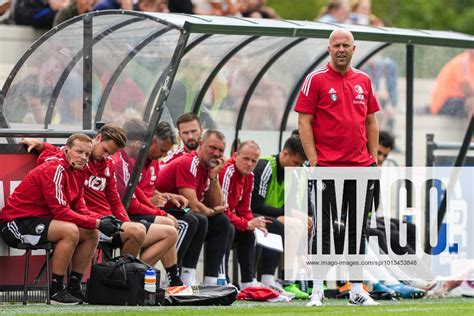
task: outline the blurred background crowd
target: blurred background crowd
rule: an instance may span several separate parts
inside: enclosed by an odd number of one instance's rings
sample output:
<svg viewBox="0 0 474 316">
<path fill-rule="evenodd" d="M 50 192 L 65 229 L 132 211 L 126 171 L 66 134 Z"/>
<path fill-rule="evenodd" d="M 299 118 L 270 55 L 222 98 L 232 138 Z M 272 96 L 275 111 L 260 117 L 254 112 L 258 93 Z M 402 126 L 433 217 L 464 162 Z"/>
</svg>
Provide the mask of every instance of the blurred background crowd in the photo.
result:
<svg viewBox="0 0 474 316">
<path fill-rule="evenodd" d="M 108 10 L 113 9 L 132 10 L 150 12 L 169 12 L 204 15 L 236 16 L 241 17 L 264 18 L 279 18 L 278 14 L 275 10 L 268 6 L 266 0 L 0 0 L 0 12 L 3 22 L 22 25 L 30 25 L 39 28 L 48 29 L 57 25 L 77 15 L 80 15 L 92 11 Z"/>
</svg>

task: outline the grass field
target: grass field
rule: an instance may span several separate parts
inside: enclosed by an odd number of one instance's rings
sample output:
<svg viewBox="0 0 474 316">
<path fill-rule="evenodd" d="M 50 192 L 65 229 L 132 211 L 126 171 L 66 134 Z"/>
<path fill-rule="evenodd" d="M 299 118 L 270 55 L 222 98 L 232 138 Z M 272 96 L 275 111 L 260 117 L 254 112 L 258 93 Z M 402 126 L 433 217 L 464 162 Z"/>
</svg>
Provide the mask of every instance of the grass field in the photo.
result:
<svg viewBox="0 0 474 316">
<path fill-rule="evenodd" d="M 32 304 L 25 307 L 20 304 L 0 304 L 0 315 L 49 315 L 53 314 L 74 315 L 98 315 L 111 314 L 115 316 L 128 315 L 138 315 L 142 316 L 149 315 L 184 315 L 188 316 L 195 315 L 270 315 L 274 316 L 281 315 L 301 315 L 305 314 L 330 315 L 390 315 L 395 314 L 400 315 L 462 315 L 469 316 L 474 315 L 474 299 L 466 298 L 448 298 L 444 299 L 431 299 L 407 300 L 395 302 L 382 301 L 382 306 L 372 307 L 359 307 L 347 306 L 347 300 L 327 300 L 324 307 L 305 307 L 306 301 L 298 301 L 287 303 L 235 302 L 232 306 L 222 307 L 135 307 L 109 306 L 48 306 L 44 304 Z"/>
</svg>

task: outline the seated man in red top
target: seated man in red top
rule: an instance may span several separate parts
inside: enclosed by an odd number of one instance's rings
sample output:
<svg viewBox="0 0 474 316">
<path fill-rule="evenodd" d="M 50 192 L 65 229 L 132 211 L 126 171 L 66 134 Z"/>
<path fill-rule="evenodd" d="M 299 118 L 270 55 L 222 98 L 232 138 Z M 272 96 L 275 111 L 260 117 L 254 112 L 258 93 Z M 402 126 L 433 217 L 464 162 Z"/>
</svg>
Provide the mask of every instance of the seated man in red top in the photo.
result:
<svg viewBox="0 0 474 316">
<path fill-rule="evenodd" d="M 158 191 L 183 195 L 189 202 L 189 205 L 200 222 L 208 222 L 208 228 L 206 239 L 204 284 L 217 284 L 217 280 L 219 267 L 223 261 L 226 250 L 232 242 L 231 237 L 232 233 L 229 219 L 223 213 L 225 207 L 223 194 L 217 177 L 224 164 L 223 154 L 225 147 L 225 137 L 221 132 L 214 130 L 208 130 L 203 136 L 196 151 L 186 154 L 179 158 L 174 160 L 161 170 L 156 185 Z M 170 202 L 166 206 L 173 207 Z M 221 271 L 224 275 L 226 271 Z"/>
<path fill-rule="evenodd" d="M 112 157 L 116 167 L 117 187 L 119 195 L 123 197 L 132 172 L 137 157 L 142 144 L 142 137 L 145 133 L 147 128 L 146 123 L 140 120 L 134 119 L 124 124 L 124 129 L 127 135 L 128 140 L 126 146 L 115 154 Z M 168 214 L 151 203 L 148 198 L 139 186 L 137 186 L 133 195 L 128 211 L 131 219 L 135 221 L 139 221 L 143 223 L 151 223 L 162 226 L 166 225 L 174 227 L 178 227 L 178 222 L 174 216 Z M 177 248 L 183 244 L 182 235 L 178 235 L 177 241 L 167 254 L 162 258 L 162 262 L 167 272 L 169 284 L 172 286 L 183 285 L 180 276 L 179 278 Z M 145 165 L 141 175 L 142 180 L 149 181 L 154 181 L 156 176 L 154 167 L 147 170 L 147 165 Z M 172 201 L 180 200 L 176 203 L 183 203 L 185 207 L 187 202 L 184 198 L 178 197 Z M 190 233 L 197 226 L 197 220 L 195 219 L 190 221 L 195 223 L 190 230 Z M 156 145 L 156 136 L 150 148 L 153 149 Z M 182 228 L 179 232 L 182 233 Z M 189 238 L 188 242 L 192 241 Z"/>
<path fill-rule="evenodd" d="M 182 210 L 188 205 L 188 200 L 180 195 L 167 192 L 159 192 L 156 188 L 156 180 L 159 176 L 160 168 L 160 164 L 159 159 L 165 155 L 176 142 L 176 137 L 174 129 L 166 122 L 160 122 L 155 130 L 155 134 L 147 154 L 147 158 L 143 167 L 140 179 L 137 187 L 142 190 L 144 194 L 152 204 L 158 207 L 164 207 L 169 201 L 174 204 L 172 209 L 168 208 L 164 210 L 178 220 L 178 241 L 177 246 L 179 266 L 183 266 L 181 275 L 183 282 L 187 285 L 192 285 L 196 283 L 194 271 L 198 262 L 200 253 L 207 229 L 207 222 L 198 220 L 192 213 L 186 213 Z M 139 134 L 143 135 L 146 130 L 146 123 L 138 121 L 131 121 L 126 123 L 127 127 L 135 132 L 142 131 Z M 144 219 L 151 223 L 156 221 L 156 215 L 145 213 L 142 215 L 136 215 L 140 220 Z M 129 157 L 132 164 L 128 167 L 133 167 L 134 161 L 134 157 Z M 134 126 L 128 126 L 133 123 Z"/>
<path fill-rule="evenodd" d="M 255 263 L 255 240 L 254 229 L 260 229 L 266 233 L 266 222 L 264 216 L 255 217 L 254 219 L 250 205 L 254 179 L 253 172 L 257 164 L 260 154 L 260 147 L 253 141 L 244 141 L 239 146 L 233 158 L 229 159 L 224 167 L 219 174 L 219 179 L 227 206 L 225 214 L 230 220 L 235 229 L 235 236 L 234 242 L 237 243 L 237 252 L 241 273 L 241 290 L 253 285 L 253 280 L 255 276 L 254 261 Z M 228 261 L 228 253 L 226 258 Z"/>
<path fill-rule="evenodd" d="M 111 236 L 120 230 L 120 222 L 111 216 L 104 216 L 89 211 L 84 203 L 83 195 L 86 173 L 82 171 L 86 165 L 92 149 L 92 140 L 85 134 L 74 134 L 69 137 L 63 150 L 56 155 L 45 158 L 40 155 L 41 164 L 29 172 L 20 184 L 9 197 L 0 215 L 0 227 L 3 239 L 10 247 L 17 247 L 19 243 L 37 244 L 52 242 L 56 244 L 52 262 L 52 282 L 49 295 L 53 304 L 79 304 L 83 301 L 73 296 L 70 292 L 80 284 L 83 274 L 89 265 L 98 243 L 99 233 L 96 228 L 106 235 Z M 69 265 L 72 271 L 66 290 L 63 287 L 63 279 Z"/>
<path fill-rule="evenodd" d="M 177 233 L 174 226 L 132 222 L 122 204 L 117 189 L 115 175 L 115 165 L 110 156 L 125 146 L 127 139 L 125 133 L 122 128 L 110 125 L 105 125 L 98 132 L 96 136 L 92 141 L 92 153 L 86 169 L 87 175 L 84 192 L 84 199 L 89 210 L 102 216 L 113 215 L 124 222 L 122 226 L 123 231 L 119 234 L 109 237 L 102 234 L 99 239 L 103 242 L 109 242 L 115 247 L 121 249 L 121 255 L 128 254 L 136 257 L 140 256 L 141 260 L 153 266 L 173 248 L 177 239 Z M 34 149 L 43 150 L 43 155 L 54 154 L 61 149 L 35 139 L 23 139 L 22 143 L 28 145 L 28 150 Z M 169 281 L 175 285 L 181 285 L 178 275 L 171 275 L 175 277 Z M 78 298 L 81 294 L 80 287 L 74 294 Z M 141 247 L 144 248 L 140 255 Z M 177 278 L 177 283 L 172 282 Z"/>
<path fill-rule="evenodd" d="M 178 131 L 179 136 L 183 143 L 183 147 L 177 149 L 169 152 L 167 156 L 162 160 L 162 164 L 167 164 L 176 159 L 187 153 L 189 153 L 197 149 L 202 136 L 203 130 L 201 122 L 199 118 L 196 114 L 191 112 L 180 115 L 177 120 L 176 124 Z"/>
</svg>

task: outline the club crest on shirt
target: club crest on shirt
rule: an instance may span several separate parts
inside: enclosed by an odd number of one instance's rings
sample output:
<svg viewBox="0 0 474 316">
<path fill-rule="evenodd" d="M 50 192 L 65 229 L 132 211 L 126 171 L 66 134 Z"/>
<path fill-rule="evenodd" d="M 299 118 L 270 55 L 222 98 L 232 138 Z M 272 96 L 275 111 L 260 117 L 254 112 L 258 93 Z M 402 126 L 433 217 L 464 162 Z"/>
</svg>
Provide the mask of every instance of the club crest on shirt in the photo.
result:
<svg viewBox="0 0 474 316">
<path fill-rule="evenodd" d="M 336 91 L 334 88 L 330 88 L 329 92 L 328 90 L 328 94 L 329 94 L 332 101 L 336 101 L 337 100 L 337 96 Z"/>
<path fill-rule="evenodd" d="M 354 88 L 355 92 L 359 94 L 363 94 L 364 92 L 363 88 L 359 85 L 355 85 Z"/>
</svg>

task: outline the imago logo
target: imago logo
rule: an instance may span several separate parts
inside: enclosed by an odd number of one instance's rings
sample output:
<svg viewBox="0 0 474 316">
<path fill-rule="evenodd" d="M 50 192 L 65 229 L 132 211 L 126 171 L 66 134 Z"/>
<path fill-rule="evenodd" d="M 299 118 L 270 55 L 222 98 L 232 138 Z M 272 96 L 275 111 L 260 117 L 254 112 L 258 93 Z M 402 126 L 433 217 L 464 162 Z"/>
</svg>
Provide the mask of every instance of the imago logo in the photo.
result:
<svg viewBox="0 0 474 316">
<path fill-rule="evenodd" d="M 285 198 L 285 216 L 292 219 L 287 222 L 298 221 L 299 225 L 285 225 L 285 251 L 296 253 L 284 265 L 296 266 L 292 258 L 306 257 L 304 269 L 316 266 L 320 269 L 319 276 L 324 279 L 323 274 L 336 267 L 352 274 L 349 278 L 362 279 L 367 268 L 394 266 L 400 268 L 399 279 L 406 279 L 407 275 L 431 280 L 442 272 L 459 270 L 459 266 L 472 266 L 474 247 L 470 232 L 474 229 L 473 201 L 472 190 L 474 179 L 474 168 L 299 168 L 297 173 L 292 167 L 285 171 L 285 192 L 289 192 Z M 308 226 L 308 234 L 301 233 L 301 227 Z M 305 225 L 309 219 L 313 225 Z"/>
</svg>

